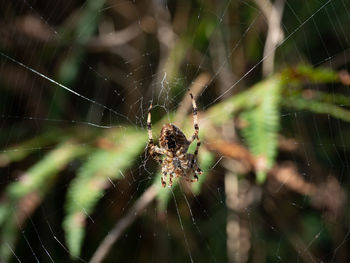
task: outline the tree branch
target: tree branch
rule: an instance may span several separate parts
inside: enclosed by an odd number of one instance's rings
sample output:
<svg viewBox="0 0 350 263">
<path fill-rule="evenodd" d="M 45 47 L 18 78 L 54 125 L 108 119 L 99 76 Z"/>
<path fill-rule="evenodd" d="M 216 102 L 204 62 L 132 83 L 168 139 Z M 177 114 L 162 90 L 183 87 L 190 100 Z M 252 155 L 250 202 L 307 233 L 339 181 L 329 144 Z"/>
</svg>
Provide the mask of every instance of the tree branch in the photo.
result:
<svg viewBox="0 0 350 263">
<path fill-rule="evenodd" d="M 129 210 L 127 214 L 117 222 L 112 230 L 104 239 L 95 252 L 93 256 L 90 261 L 90 263 L 97 263 L 101 262 L 106 257 L 113 245 L 127 228 L 131 225 L 143 210 L 153 201 L 157 194 L 158 188 L 154 185 L 149 187 L 135 203 L 133 207 Z"/>
</svg>

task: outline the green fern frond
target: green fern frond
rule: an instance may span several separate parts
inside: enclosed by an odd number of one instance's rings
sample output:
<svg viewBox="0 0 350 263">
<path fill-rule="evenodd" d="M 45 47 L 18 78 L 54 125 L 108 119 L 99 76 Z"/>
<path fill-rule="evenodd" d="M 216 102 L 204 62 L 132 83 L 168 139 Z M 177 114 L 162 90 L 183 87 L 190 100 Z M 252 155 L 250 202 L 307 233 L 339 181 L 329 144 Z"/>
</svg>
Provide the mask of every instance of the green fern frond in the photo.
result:
<svg viewBox="0 0 350 263">
<path fill-rule="evenodd" d="M 20 180 L 9 185 L 5 193 L 4 197 L 8 201 L 0 205 L 0 241 L 6 241 L 9 246 L 12 247 L 16 240 L 17 234 L 18 236 L 19 227 L 39 204 L 44 197 L 53 186 L 59 171 L 66 167 L 69 162 L 78 157 L 86 153 L 88 149 L 72 143 L 72 141 L 70 141 L 60 145 L 49 153 L 40 161 L 30 168 L 20 179 Z M 11 253 L 7 247 L 3 246 L 0 249 L 0 258 L 7 259 Z"/>
<path fill-rule="evenodd" d="M 0 151 L 0 167 L 4 167 L 14 162 L 18 162 L 28 157 L 30 154 L 51 144 L 55 144 L 56 142 L 64 140 L 64 137 L 58 136 L 56 131 L 51 131 L 35 137 L 16 145 L 11 146 L 4 150 Z"/>
<path fill-rule="evenodd" d="M 285 69 L 282 73 L 282 77 L 285 82 L 296 82 L 298 83 L 308 81 L 306 82 L 317 83 L 333 83 L 338 81 L 339 80 L 337 72 L 333 70 L 328 68 L 324 68 L 320 67 L 316 68 L 310 65 L 301 64 L 296 67 L 292 67 Z"/>
<path fill-rule="evenodd" d="M 231 119 L 236 113 L 240 111 L 254 108 L 255 106 L 259 104 L 267 91 L 267 87 L 275 83 L 276 79 L 280 79 L 280 76 L 275 76 L 262 81 L 254 85 L 249 89 L 245 91 L 235 95 L 216 105 L 211 107 L 207 112 L 208 118 L 216 125 L 220 125 Z"/>
<path fill-rule="evenodd" d="M 92 153 L 80 169 L 76 177 L 70 185 L 67 193 L 65 206 L 66 216 L 63 223 L 63 227 L 65 232 L 66 241 L 72 257 L 77 257 L 80 255 L 82 243 L 85 233 L 84 227 L 86 219 L 92 212 L 96 204 L 103 195 L 105 190 L 110 184 L 109 180 L 119 179 L 122 175 L 122 172 L 133 165 L 133 160 L 135 160 L 145 146 L 146 137 L 144 132 L 130 129 L 130 130 L 119 132 L 116 139 L 118 145 L 115 149 L 109 150 L 99 149 Z"/>
<path fill-rule="evenodd" d="M 275 77 L 263 82 L 264 84 L 263 88 L 264 92 L 261 92 L 260 103 L 255 107 L 242 113 L 241 117 L 246 123 L 246 127 L 242 128 L 242 133 L 250 150 L 257 160 L 257 181 L 260 183 L 264 182 L 266 178 L 266 172 L 273 166 L 277 152 L 278 141 L 277 141 L 279 126 L 279 114 L 280 116 L 279 108 L 281 84 L 280 78 Z"/>
<path fill-rule="evenodd" d="M 292 96 L 294 97 L 290 97 L 282 102 L 282 105 L 286 107 L 293 108 L 300 110 L 308 110 L 315 113 L 324 114 L 328 114 L 333 117 L 348 122 L 350 122 L 350 111 L 339 106 L 330 103 L 319 101 L 312 99 L 306 99 L 302 97 Z"/>
<path fill-rule="evenodd" d="M 287 83 L 291 84 L 292 83 L 300 85 L 304 81 L 315 83 L 332 83 L 338 81 L 338 76 L 335 71 L 325 68 L 314 68 L 308 65 L 301 65 L 294 68 L 288 68 L 278 75 L 262 81 L 245 91 L 235 95 L 216 105 L 211 107 L 206 113 L 208 117 L 214 124 L 219 125 L 232 118 L 234 114 L 242 110 L 253 108 L 260 102 L 266 91 L 266 87 L 277 78 L 281 79 L 281 85 L 285 86 Z"/>
<path fill-rule="evenodd" d="M 330 104 L 337 105 L 340 107 L 345 106 L 350 106 L 350 100 L 349 96 L 345 96 L 341 94 L 334 93 L 330 93 L 318 91 L 312 91 L 311 98 L 311 99 Z"/>
</svg>

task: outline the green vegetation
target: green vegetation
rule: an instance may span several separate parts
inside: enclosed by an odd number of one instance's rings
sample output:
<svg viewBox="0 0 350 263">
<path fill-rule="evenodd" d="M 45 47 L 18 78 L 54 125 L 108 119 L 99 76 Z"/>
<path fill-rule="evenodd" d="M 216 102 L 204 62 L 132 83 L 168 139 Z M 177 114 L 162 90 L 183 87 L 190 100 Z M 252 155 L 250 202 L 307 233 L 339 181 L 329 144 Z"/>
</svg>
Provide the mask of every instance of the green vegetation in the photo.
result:
<svg viewBox="0 0 350 263">
<path fill-rule="evenodd" d="M 341 3 L 319 5 L 317 0 L 310 3 L 290 3 L 282 18 L 285 43 L 280 41 L 274 48 L 273 71 L 263 77 L 262 73 L 272 52 L 265 53 L 263 44 L 269 27 L 257 1 L 246 3 L 214 4 L 210 1 L 171 1 L 167 7 L 154 5 L 152 10 L 144 12 L 147 1 L 119 3 L 89 0 L 84 3 L 72 0 L 65 10 L 59 0 L 51 21 L 50 8 L 37 2 L 32 6 L 24 2 L 22 11 L 14 12 L 18 7 L 11 3 L 5 3 L 0 29 L 13 32 L 11 37 L 0 39 L 0 72 L 1 104 L 3 108 L 0 147 L 1 188 L 0 197 L 0 261 L 8 262 L 35 256 L 39 262 L 48 262 L 48 255 L 55 262 L 90 260 L 103 240 L 116 226 L 122 229 L 113 247 L 105 262 L 123 262 L 131 258 L 136 262 L 160 261 L 171 256 L 170 262 L 185 262 L 191 254 L 195 262 L 233 262 L 234 255 L 246 255 L 248 262 L 271 262 L 280 257 L 282 262 L 308 261 L 308 256 L 315 260 L 344 262 L 349 256 L 347 243 L 339 247 L 340 242 L 348 238 L 341 234 L 349 232 L 346 197 L 349 193 L 348 175 L 350 105 L 346 53 L 348 47 L 338 48 L 326 43 L 328 53 L 337 55 L 325 57 L 323 47 L 313 31 L 316 27 L 321 36 L 347 44 L 345 35 L 350 29 L 349 23 L 339 23 L 330 28 L 322 13 L 337 10 L 337 21 L 347 21 L 348 15 Z M 188 137 L 193 131 L 193 123 L 188 104 L 188 86 L 195 95 L 199 110 L 201 147 L 198 160 L 203 173 L 198 182 L 191 184 L 175 178 L 172 188 L 162 188 L 160 181 L 160 166 L 148 156 L 146 119 L 148 105 L 153 101 L 152 123 L 154 141 L 158 142 L 159 132 L 163 124 L 171 122 L 178 124 Z M 232 237 L 245 239 L 247 246 L 230 249 Z M 69 88 L 72 92 L 40 77 L 34 70 Z M 204 83 L 199 83 L 200 74 L 209 72 L 212 76 Z M 230 223 L 236 223 L 240 234 L 231 236 Z M 150 189 L 155 191 L 144 205 L 139 205 Z M 29 42 L 23 47 L 15 40 L 21 37 Z M 346 62 L 332 65 L 332 58 Z M 330 58 L 330 64 L 315 64 Z M 31 252 L 44 248 L 48 253 Z M 34 29 L 27 29 L 24 23 L 29 23 Z M 338 30 L 345 32 L 338 40 Z M 309 20 L 312 15 L 313 23 L 300 23 Z M 20 62 L 32 69 L 28 71 Z"/>
</svg>

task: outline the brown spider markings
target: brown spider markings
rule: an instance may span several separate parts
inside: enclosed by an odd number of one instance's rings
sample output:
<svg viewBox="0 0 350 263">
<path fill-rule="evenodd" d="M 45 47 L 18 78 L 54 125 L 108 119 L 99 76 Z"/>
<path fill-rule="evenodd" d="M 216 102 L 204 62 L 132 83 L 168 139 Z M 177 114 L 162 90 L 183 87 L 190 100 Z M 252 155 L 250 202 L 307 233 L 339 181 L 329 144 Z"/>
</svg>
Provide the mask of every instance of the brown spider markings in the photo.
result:
<svg viewBox="0 0 350 263">
<path fill-rule="evenodd" d="M 192 102 L 193 112 L 194 128 L 195 132 L 188 140 L 182 131 L 176 126 L 170 123 L 163 125 L 160 133 L 159 144 L 160 147 L 154 145 L 152 133 L 151 115 L 152 103 L 150 106 L 148 114 L 147 125 L 149 141 L 148 148 L 150 154 L 162 167 L 162 172 L 161 183 L 164 188 L 166 185 L 166 179 L 169 175 L 169 187 L 172 186 L 173 181 L 173 177 L 185 177 L 187 181 L 194 182 L 198 181 L 198 175 L 203 174 L 197 163 L 197 157 L 199 148 L 201 143 L 198 134 L 199 130 L 198 123 L 197 108 L 192 93 L 190 93 Z M 194 154 L 186 153 L 190 145 L 196 138 L 197 144 Z M 194 179 L 189 179 L 188 176 L 194 174 Z M 162 160 L 161 156 L 165 156 Z"/>
</svg>

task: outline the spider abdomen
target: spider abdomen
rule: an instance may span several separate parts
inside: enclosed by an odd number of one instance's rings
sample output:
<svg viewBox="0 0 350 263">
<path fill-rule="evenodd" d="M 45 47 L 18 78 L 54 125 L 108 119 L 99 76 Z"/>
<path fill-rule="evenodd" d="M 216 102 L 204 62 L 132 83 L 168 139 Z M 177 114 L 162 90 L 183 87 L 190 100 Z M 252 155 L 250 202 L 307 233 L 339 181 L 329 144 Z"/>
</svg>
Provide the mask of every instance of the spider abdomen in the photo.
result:
<svg viewBox="0 0 350 263">
<path fill-rule="evenodd" d="M 184 151 L 187 151 L 188 146 L 188 142 L 185 135 L 183 133 L 180 129 L 173 124 L 168 123 L 164 125 L 161 130 L 159 142 L 161 147 L 167 149 L 175 154 L 178 150 L 182 147 Z"/>
<path fill-rule="evenodd" d="M 175 149 L 176 147 L 176 139 L 174 135 L 175 134 L 167 134 L 165 137 L 166 142 L 168 149 Z"/>
</svg>

